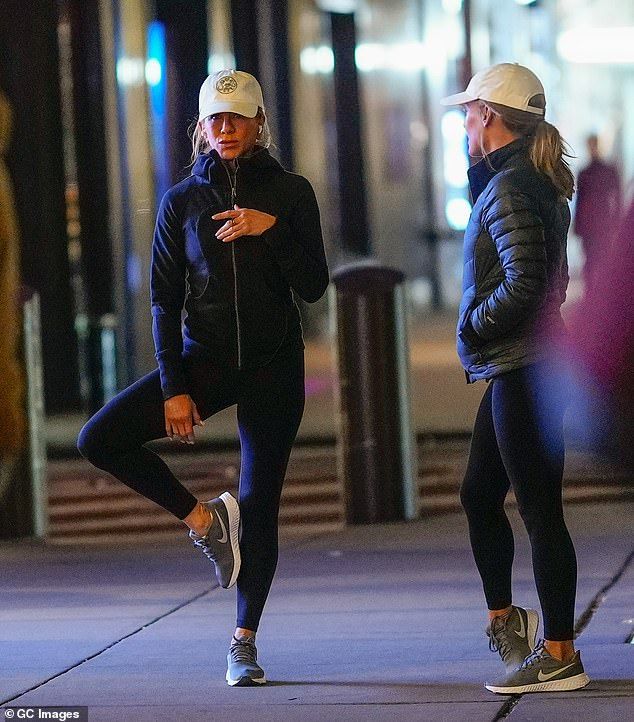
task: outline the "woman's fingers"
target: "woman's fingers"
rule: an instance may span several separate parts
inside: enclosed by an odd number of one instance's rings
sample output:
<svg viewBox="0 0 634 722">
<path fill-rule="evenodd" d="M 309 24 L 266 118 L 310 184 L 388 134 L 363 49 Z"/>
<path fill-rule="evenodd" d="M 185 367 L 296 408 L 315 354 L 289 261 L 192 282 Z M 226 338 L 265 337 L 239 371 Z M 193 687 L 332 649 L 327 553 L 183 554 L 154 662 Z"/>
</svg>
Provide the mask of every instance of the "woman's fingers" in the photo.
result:
<svg viewBox="0 0 634 722">
<path fill-rule="evenodd" d="M 243 219 L 230 224 L 228 223 L 224 225 L 217 231 L 216 236 L 219 239 L 225 241 L 234 239 L 243 235 L 249 235 L 248 225 Z"/>
<path fill-rule="evenodd" d="M 220 237 L 221 235 L 226 234 L 231 231 L 232 227 L 233 229 L 233 224 L 230 222 L 226 222 L 216 233 L 216 237 Z"/>
<path fill-rule="evenodd" d="M 175 425 L 175 433 L 172 438 L 178 440 L 182 443 L 194 443 L 194 439 L 193 428 L 190 420 L 190 423 L 185 422 L 181 422 Z"/>
<path fill-rule="evenodd" d="M 181 394 L 165 401 L 165 427 L 168 436 L 175 440 L 179 440 L 184 443 L 194 443 L 193 425 L 192 420 L 193 412 L 192 408 L 193 402 L 188 394 Z"/>
<path fill-rule="evenodd" d="M 212 219 L 219 220 L 227 219 L 226 223 L 216 232 L 216 237 L 224 242 L 231 242 L 243 236 L 259 236 L 274 225 L 278 221 L 276 217 L 261 211 L 242 208 L 236 205 L 234 211 L 226 211 L 213 215 Z"/>
<path fill-rule="evenodd" d="M 229 235 L 234 235 L 237 225 L 238 227 L 241 211 L 242 210 L 237 208 L 235 209 L 222 212 L 212 215 L 212 220 L 224 220 L 226 221 L 216 233 L 216 237 L 221 240 L 226 240 Z"/>
<path fill-rule="evenodd" d="M 227 231 L 222 234 L 218 234 L 217 237 L 224 242 L 230 242 L 236 240 L 237 238 L 249 235 L 257 235 L 249 231 L 248 224 L 240 224 L 233 226 Z"/>
<path fill-rule="evenodd" d="M 236 208 L 237 209 L 229 210 L 225 211 L 214 214 L 211 216 L 213 220 L 229 220 L 237 218 L 239 216 L 242 209 Z"/>
</svg>

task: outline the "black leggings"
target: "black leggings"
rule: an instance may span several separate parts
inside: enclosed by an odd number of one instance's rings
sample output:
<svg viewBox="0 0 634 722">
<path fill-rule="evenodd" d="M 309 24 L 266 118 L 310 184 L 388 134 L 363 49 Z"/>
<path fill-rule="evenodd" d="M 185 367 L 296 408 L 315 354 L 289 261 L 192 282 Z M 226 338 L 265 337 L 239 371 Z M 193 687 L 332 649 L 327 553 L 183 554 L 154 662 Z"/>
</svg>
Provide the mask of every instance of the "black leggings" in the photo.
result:
<svg viewBox="0 0 634 722">
<path fill-rule="evenodd" d="M 190 393 L 203 419 L 236 403 L 241 450 L 239 501 L 241 513 L 241 531 L 240 544 L 242 564 L 237 583 L 237 626 L 256 631 L 276 568 L 278 555 L 278 515 L 281 492 L 290 453 L 304 409 L 304 365 L 302 348 L 283 348 L 267 366 L 255 370 L 241 371 L 227 369 L 208 360 L 190 356 L 184 358 Z M 79 436 L 78 447 L 83 456 L 127 485 L 181 519 L 186 518 L 198 501 L 176 478 L 159 456 L 143 445 L 150 441 L 165 437 L 164 406 L 158 370 L 154 370 L 120 393 L 86 423 Z"/>
<path fill-rule="evenodd" d="M 564 405 L 561 401 L 561 390 L 555 376 L 544 365 L 536 364 L 501 375 L 490 382 L 480 405 L 474 428 L 468 464 L 461 490 L 461 501 L 468 518 L 471 545 L 483 585 L 488 609 L 503 609 L 511 604 L 511 571 L 514 553 L 513 533 L 504 510 L 504 500 L 511 485 L 515 494 L 520 513 L 530 538 L 534 576 L 544 619 L 544 635 L 547 640 L 573 640 L 574 612 L 577 568 L 575 550 L 564 520 L 562 504 L 562 482 L 564 461 L 563 419 Z"/>
</svg>

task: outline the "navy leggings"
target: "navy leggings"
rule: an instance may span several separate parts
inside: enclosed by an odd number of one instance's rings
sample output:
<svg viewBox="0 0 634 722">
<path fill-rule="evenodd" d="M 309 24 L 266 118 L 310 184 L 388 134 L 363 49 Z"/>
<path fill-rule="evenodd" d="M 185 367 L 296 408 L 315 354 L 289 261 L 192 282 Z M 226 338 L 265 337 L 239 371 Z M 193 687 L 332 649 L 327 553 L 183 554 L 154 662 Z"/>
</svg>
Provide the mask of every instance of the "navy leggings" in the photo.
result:
<svg viewBox="0 0 634 722">
<path fill-rule="evenodd" d="M 511 571 L 514 553 L 513 533 L 504 509 L 504 501 L 511 485 L 530 539 L 534 575 L 543 615 L 545 639 L 561 641 L 573 639 L 574 613 L 577 569 L 575 550 L 564 520 L 562 504 L 562 483 L 564 460 L 563 417 L 565 404 L 561 400 L 561 389 L 556 378 L 544 365 L 534 364 L 496 377 L 490 382 L 481 402 L 474 427 L 468 464 L 461 490 L 461 501 L 468 518 L 471 545 L 483 585 L 488 609 L 503 609 L 511 604 Z"/>
<path fill-rule="evenodd" d="M 304 370 L 303 349 L 294 346 L 283 348 L 267 366 L 253 370 L 232 370 L 197 357 L 183 356 L 191 395 L 203 419 L 236 403 L 241 450 L 239 501 L 241 513 L 241 569 L 237 582 L 237 626 L 256 631 L 276 568 L 278 555 L 278 515 L 281 492 L 290 453 L 304 409 Z M 86 423 L 77 439 L 80 453 L 97 467 L 108 472 L 127 485 L 181 519 L 188 516 L 198 501 L 176 478 L 159 456 L 144 446 L 149 441 L 165 437 L 164 406 L 158 369 L 142 378 L 120 393 Z"/>
</svg>

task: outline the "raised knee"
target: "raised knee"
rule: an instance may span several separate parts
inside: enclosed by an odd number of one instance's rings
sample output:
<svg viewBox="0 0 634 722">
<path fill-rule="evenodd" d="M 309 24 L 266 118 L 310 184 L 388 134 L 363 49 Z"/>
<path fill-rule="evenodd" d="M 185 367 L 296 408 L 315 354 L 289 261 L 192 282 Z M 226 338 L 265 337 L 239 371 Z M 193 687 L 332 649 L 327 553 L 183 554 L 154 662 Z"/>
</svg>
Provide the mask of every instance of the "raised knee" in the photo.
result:
<svg viewBox="0 0 634 722">
<path fill-rule="evenodd" d="M 80 454 L 86 459 L 92 463 L 94 463 L 101 457 L 101 445 L 90 421 L 84 425 L 79 434 L 77 440 L 77 448 Z"/>
</svg>

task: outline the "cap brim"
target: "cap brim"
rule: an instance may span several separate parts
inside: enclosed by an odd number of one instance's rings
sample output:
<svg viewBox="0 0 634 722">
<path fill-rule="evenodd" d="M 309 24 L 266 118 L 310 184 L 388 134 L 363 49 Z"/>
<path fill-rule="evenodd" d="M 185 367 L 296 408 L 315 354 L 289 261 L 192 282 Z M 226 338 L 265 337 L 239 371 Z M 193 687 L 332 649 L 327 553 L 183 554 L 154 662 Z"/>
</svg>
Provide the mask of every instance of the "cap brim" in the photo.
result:
<svg viewBox="0 0 634 722">
<path fill-rule="evenodd" d="M 472 102 L 477 99 L 468 94 L 465 90 L 463 92 L 448 96 L 440 100 L 440 104 L 444 106 L 454 106 L 461 105 L 467 103 Z"/>
<path fill-rule="evenodd" d="M 258 105 L 253 103 L 230 101 L 212 103 L 200 109 L 199 116 L 201 120 L 216 113 L 229 112 L 244 116 L 244 117 L 253 118 L 258 114 Z"/>
</svg>

